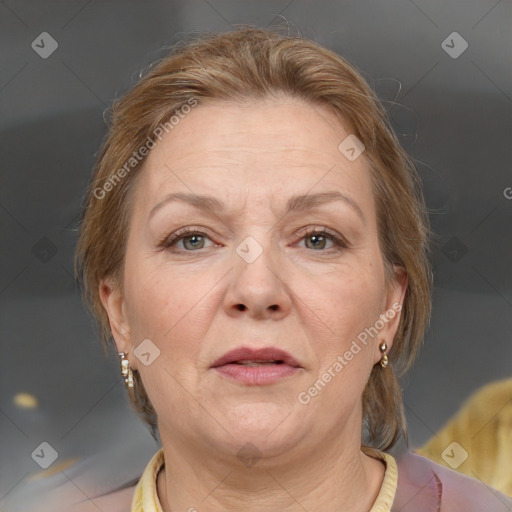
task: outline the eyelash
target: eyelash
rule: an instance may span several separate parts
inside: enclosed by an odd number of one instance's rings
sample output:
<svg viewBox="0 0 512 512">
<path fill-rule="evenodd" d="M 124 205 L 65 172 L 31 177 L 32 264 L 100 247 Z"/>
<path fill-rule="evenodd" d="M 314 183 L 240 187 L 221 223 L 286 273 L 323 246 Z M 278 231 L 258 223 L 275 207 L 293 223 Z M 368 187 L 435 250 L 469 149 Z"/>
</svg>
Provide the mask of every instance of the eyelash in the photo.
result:
<svg viewBox="0 0 512 512">
<path fill-rule="evenodd" d="M 329 249 L 321 250 L 314 252 L 330 252 L 330 250 L 336 250 L 347 249 L 349 246 L 348 242 L 343 238 L 325 229 L 307 228 L 300 233 L 298 241 L 313 235 L 319 235 L 328 239 L 333 243 L 333 247 Z M 158 247 L 162 249 L 169 249 L 177 242 L 193 235 L 205 236 L 209 238 L 207 234 L 198 230 L 191 228 L 184 228 L 170 236 L 166 236 L 158 242 Z M 198 252 L 201 250 L 196 251 L 192 250 L 173 249 L 173 252 L 184 253 Z"/>
</svg>

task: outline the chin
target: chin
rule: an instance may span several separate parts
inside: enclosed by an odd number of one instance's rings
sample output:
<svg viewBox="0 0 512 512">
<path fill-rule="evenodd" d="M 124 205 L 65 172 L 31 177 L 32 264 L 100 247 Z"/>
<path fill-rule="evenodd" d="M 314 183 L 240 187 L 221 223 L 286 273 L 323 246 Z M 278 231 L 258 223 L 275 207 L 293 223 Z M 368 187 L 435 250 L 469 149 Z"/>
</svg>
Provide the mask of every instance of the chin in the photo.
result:
<svg viewBox="0 0 512 512">
<path fill-rule="evenodd" d="M 216 454 L 224 453 L 225 458 L 232 463 L 233 455 L 237 458 L 242 466 L 251 467 L 257 464 L 259 468 L 269 468 L 292 462 L 298 448 L 299 440 L 289 435 L 276 437 L 270 436 L 256 432 L 248 432 L 250 433 L 224 437 L 223 439 L 217 439 L 209 446 L 214 447 Z M 291 434 L 287 432 L 284 434 Z"/>
<path fill-rule="evenodd" d="M 236 452 L 247 444 L 253 445 L 267 456 L 277 456 L 285 453 L 293 447 L 306 432 L 304 421 L 300 421 L 298 425 L 289 407 L 269 402 L 247 403 L 232 407 L 226 416 L 227 422 L 227 429 L 231 435 L 226 440 Z"/>
</svg>

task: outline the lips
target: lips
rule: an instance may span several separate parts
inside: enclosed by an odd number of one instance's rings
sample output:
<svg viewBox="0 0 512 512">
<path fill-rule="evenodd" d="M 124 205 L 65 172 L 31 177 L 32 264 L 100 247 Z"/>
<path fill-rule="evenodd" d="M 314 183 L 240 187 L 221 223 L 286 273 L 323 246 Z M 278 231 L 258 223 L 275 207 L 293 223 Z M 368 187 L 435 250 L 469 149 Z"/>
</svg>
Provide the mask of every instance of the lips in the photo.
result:
<svg viewBox="0 0 512 512">
<path fill-rule="evenodd" d="M 272 385 L 290 378 L 301 374 L 304 370 L 292 356 L 283 350 L 273 347 L 258 349 L 253 349 L 245 347 L 241 347 L 228 352 L 213 363 L 212 368 L 218 375 L 240 385 L 249 386 L 257 386 Z"/>
<path fill-rule="evenodd" d="M 270 347 L 259 349 L 253 349 L 246 347 L 240 347 L 226 353 L 212 364 L 212 368 L 216 368 L 230 364 L 237 364 L 247 366 L 263 366 L 284 364 L 294 368 L 300 368 L 299 363 L 288 353 L 276 347 Z"/>
</svg>

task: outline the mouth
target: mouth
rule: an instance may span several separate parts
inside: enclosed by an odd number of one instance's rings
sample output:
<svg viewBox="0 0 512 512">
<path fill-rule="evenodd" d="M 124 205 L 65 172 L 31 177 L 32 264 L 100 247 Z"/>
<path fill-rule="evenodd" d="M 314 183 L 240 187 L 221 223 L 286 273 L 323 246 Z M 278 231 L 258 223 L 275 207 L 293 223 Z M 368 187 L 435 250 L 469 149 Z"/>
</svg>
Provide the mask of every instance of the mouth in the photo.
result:
<svg viewBox="0 0 512 512">
<path fill-rule="evenodd" d="M 246 385 L 263 385 L 272 384 L 282 379 L 297 374 L 302 368 L 296 360 L 289 354 L 279 349 L 272 347 L 261 349 L 253 349 L 243 347 L 230 351 L 216 361 L 212 366 L 220 375 L 238 383 Z"/>
<path fill-rule="evenodd" d="M 249 366 L 287 365 L 294 368 L 300 368 L 299 363 L 288 353 L 276 347 L 270 347 L 259 349 L 254 349 L 246 347 L 241 347 L 228 352 L 214 362 L 211 367 L 215 368 L 230 364 Z"/>
</svg>

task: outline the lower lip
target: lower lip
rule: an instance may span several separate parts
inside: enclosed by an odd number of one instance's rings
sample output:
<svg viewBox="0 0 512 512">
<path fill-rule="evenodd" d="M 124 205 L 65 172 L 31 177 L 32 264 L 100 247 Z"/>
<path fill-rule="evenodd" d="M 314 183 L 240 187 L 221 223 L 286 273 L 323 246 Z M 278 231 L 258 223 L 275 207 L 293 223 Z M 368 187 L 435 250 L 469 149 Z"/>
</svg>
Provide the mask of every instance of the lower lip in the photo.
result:
<svg viewBox="0 0 512 512">
<path fill-rule="evenodd" d="M 255 366 L 250 366 L 238 364 L 228 364 L 221 366 L 215 368 L 218 372 L 227 377 L 244 384 L 251 385 L 260 385 L 271 384 L 289 376 L 296 374 L 300 369 L 283 363 L 279 364 Z"/>
</svg>

